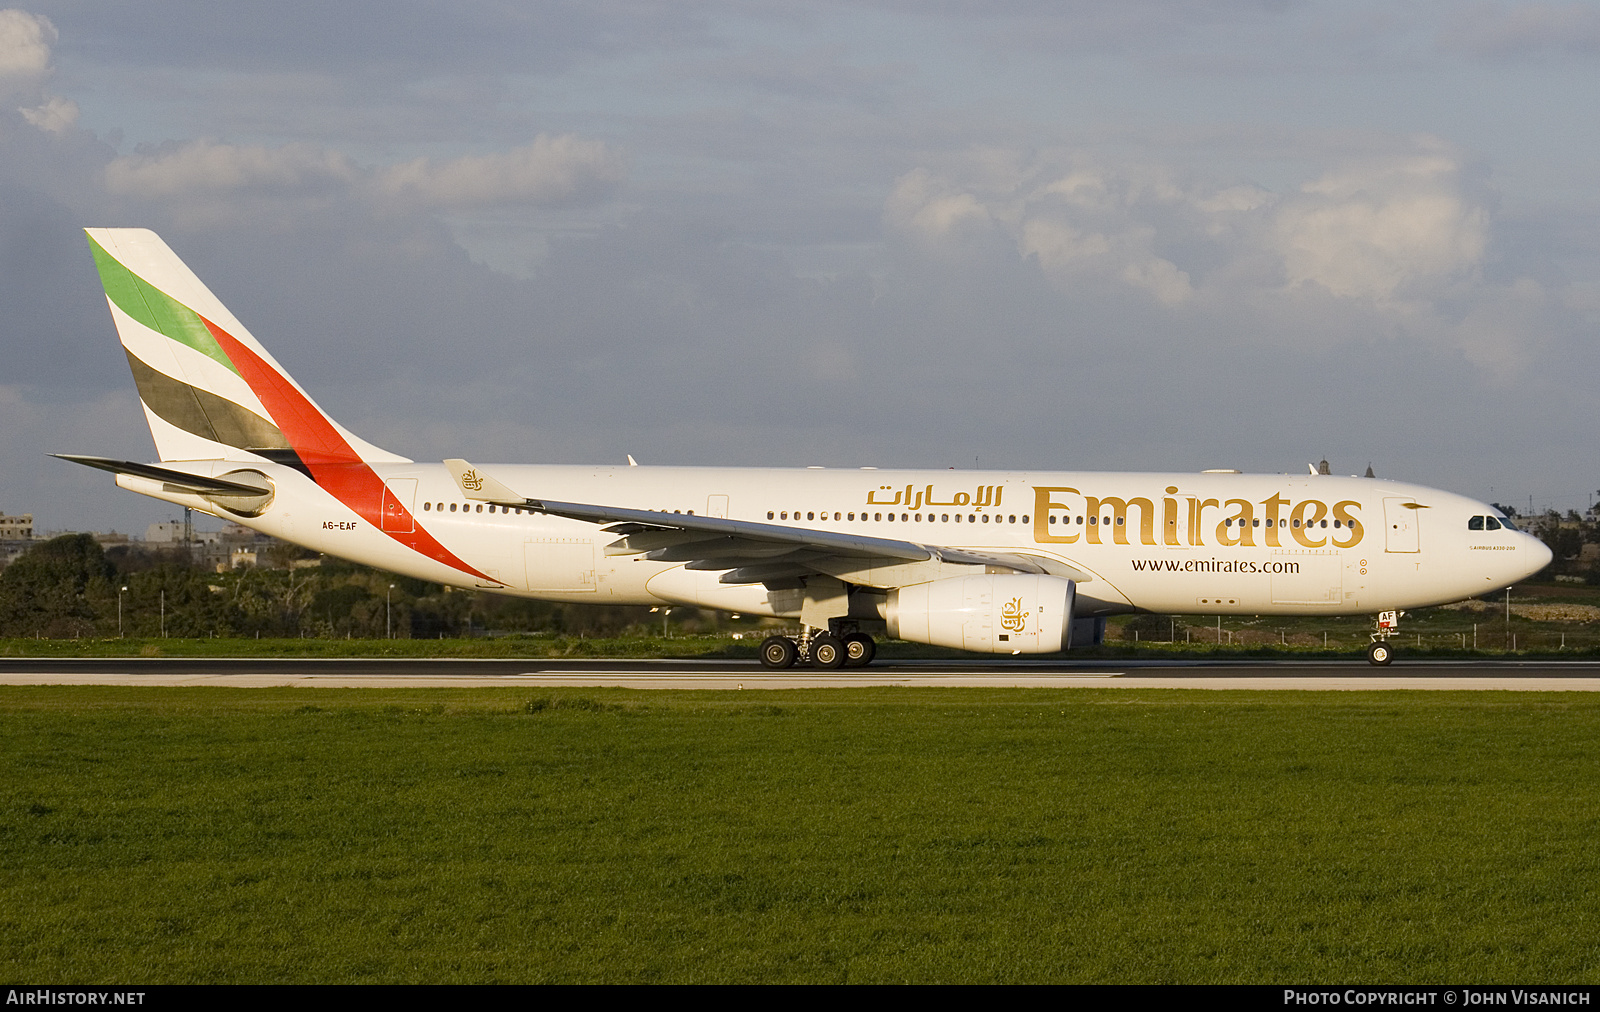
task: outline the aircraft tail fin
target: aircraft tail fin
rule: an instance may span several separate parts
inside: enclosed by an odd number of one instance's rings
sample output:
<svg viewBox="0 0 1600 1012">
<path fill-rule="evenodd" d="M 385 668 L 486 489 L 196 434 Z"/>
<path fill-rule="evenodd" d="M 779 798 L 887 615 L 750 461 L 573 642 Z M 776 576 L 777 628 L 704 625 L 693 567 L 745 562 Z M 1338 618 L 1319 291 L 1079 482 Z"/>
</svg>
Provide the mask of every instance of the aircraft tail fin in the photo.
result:
<svg viewBox="0 0 1600 1012">
<path fill-rule="evenodd" d="M 144 229 L 85 229 L 117 330 L 130 365 L 161 461 L 260 458 L 306 469 L 313 464 L 410 461 L 358 438 L 327 415 L 154 232 Z"/>
</svg>

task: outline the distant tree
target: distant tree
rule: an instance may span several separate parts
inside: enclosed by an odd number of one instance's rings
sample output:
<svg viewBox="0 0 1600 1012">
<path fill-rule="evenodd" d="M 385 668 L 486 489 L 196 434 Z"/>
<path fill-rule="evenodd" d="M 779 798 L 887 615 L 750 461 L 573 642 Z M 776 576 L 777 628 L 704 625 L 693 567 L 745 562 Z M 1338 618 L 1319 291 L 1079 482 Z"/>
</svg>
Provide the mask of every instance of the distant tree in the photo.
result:
<svg viewBox="0 0 1600 1012">
<path fill-rule="evenodd" d="M 11 636 L 69 637 L 94 634 L 106 603 L 116 596 L 112 585 L 116 575 L 99 544 L 88 534 L 72 534 L 50 539 L 30 549 L 0 573 L 0 633 Z"/>
</svg>

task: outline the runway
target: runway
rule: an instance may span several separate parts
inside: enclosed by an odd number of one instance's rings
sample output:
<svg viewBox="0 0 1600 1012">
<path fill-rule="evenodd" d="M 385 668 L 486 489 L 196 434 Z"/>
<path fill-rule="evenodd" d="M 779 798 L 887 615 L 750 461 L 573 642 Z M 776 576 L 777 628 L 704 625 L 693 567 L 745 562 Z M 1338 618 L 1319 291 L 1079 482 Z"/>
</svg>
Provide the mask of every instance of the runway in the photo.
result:
<svg viewBox="0 0 1600 1012">
<path fill-rule="evenodd" d="M 754 690 L 879 687 L 1072 688 L 1086 687 L 1344 691 L 1404 690 L 1600 691 L 1600 661 L 1399 661 L 1385 669 L 1374 668 L 1361 660 L 1304 662 L 1104 661 L 1018 660 L 890 661 L 855 670 L 824 671 L 802 668 L 771 672 L 753 661 L 594 660 L 116 658 L 106 659 L 0 658 L 0 685 L 230 686 L 235 687 L 616 687 L 646 689 Z"/>
</svg>

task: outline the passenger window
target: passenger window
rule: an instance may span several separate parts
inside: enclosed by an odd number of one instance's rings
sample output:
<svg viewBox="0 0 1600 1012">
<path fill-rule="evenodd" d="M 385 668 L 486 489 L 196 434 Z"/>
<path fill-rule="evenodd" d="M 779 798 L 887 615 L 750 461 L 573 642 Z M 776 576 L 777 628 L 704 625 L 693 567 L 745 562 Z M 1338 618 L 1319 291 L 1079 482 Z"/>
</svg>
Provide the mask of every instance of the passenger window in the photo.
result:
<svg viewBox="0 0 1600 1012">
<path fill-rule="evenodd" d="M 457 503 L 451 503 L 449 509 L 450 512 L 457 512 Z"/>
</svg>

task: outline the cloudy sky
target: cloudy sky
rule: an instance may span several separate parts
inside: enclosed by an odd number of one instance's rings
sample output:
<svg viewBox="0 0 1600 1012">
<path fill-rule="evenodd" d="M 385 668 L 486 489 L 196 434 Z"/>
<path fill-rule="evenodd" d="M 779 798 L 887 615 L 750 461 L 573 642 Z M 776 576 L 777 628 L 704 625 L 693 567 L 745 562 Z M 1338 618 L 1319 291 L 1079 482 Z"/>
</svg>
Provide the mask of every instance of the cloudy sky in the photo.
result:
<svg viewBox="0 0 1600 1012">
<path fill-rule="evenodd" d="M 41 529 L 138 529 L 172 511 L 44 454 L 55 450 L 149 459 L 154 452 L 79 227 L 154 227 L 329 411 L 371 441 L 418 459 L 699 464 L 1298 471 L 1318 459 L 1510 503 L 1585 509 L 1600 481 L 1600 93 L 1600 4 L 1295 0 L 707 2 L 312 2 L 42 1 L 0 12 L 0 511 L 35 513 Z"/>
</svg>

